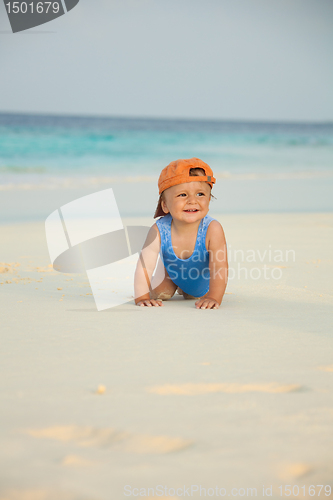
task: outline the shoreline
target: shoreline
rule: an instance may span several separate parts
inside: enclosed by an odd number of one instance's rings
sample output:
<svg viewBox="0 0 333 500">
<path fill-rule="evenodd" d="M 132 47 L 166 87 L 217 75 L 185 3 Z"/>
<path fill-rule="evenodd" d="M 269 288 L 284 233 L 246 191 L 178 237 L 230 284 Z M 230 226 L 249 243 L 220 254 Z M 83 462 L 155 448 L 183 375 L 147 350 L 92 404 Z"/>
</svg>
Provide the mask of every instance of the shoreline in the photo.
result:
<svg viewBox="0 0 333 500">
<path fill-rule="evenodd" d="M 210 214 L 217 214 L 296 213 L 333 213 L 333 177 L 326 178 L 290 179 L 249 179 L 245 180 L 225 179 L 215 185 L 212 192 L 216 199 L 212 199 L 210 207 Z M 142 183 L 126 182 L 106 183 L 102 185 L 79 187 L 56 188 L 48 189 L 4 190 L 0 192 L 0 224 L 7 223 L 44 220 L 55 210 L 61 206 L 83 196 L 109 188 L 113 189 L 121 217 L 129 217 L 133 216 L 148 217 L 153 214 L 158 200 L 157 181 L 147 181 Z"/>
</svg>

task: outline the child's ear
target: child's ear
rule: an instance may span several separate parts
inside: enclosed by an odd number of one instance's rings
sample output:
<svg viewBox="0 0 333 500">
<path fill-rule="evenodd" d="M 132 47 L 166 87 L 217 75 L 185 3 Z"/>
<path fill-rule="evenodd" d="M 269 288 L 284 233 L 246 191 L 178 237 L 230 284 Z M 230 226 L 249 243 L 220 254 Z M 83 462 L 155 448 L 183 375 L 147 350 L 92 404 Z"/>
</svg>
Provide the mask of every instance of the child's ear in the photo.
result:
<svg viewBox="0 0 333 500">
<path fill-rule="evenodd" d="M 169 213 L 169 211 L 166 204 L 164 200 L 162 199 L 161 201 L 161 205 L 162 209 L 165 214 Z"/>
</svg>

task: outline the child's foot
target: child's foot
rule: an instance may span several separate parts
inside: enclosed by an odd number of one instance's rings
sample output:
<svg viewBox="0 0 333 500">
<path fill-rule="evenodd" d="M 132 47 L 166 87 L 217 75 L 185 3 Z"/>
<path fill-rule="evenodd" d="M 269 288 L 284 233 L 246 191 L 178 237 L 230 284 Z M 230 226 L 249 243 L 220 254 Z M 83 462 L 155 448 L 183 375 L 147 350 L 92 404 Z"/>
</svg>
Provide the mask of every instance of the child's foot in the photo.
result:
<svg viewBox="0 0 333 500">
<path fill-rule="evenodd" d="M 191 295 L 184 292 L 183 293 L 184 299 L 189 300 L 195 300 L 199 299 L 199 297 L 195 297 Z"/>
<path fill-rule="evenodd" d="M 180 295 L 181 295 L 187 300 L 192 300 L 197 299 L 200 297 L 195 297 L 191 295 L 184 292 L 178 287 L 177 289 L 177 293 Z"/>
</svg>

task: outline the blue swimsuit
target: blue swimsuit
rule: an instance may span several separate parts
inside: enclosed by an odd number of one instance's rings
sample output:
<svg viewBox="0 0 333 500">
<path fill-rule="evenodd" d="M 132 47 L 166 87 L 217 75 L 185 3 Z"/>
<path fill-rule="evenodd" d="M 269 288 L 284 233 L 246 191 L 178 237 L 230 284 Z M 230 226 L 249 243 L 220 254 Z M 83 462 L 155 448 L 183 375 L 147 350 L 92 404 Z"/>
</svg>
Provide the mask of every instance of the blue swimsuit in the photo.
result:
<svg viewBox="0 0 333 500">
<path fill-rule="evenodd" d="M 210 272 L 209 271 L 209 255 L 205 243 L 207 230 L 211 221 L 216 220 L 208 215 L 201 220 L 198 230 L 195 248 L 191 256 L 187 259 L 181 259 L 176 256 L 172 246 L 171 233 L 171 228 L 172 216 L 168 214 L 156 221 L 157 226 L 159 230 L 161 241 L 160 257 L 172 281 L 184 292 L 195 297 L 201 297 L 207 293 L 209 289 Z"/>
</svg>

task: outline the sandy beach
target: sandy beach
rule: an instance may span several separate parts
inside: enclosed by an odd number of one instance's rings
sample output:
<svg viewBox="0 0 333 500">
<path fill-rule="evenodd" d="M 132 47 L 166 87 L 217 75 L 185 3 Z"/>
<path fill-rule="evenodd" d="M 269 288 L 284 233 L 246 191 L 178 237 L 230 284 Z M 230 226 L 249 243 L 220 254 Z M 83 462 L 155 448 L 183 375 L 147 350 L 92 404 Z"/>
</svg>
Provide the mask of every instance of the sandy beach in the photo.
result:
<svg viewBox="0 0 333 500">
<path fill-rule="evenodd" d="M 217 0 L 152 1 L 0 0 L 0 311 L 0 500 L 183 500 L 188 499 L 333 500 L 333 46 L 333 1 L 325 0 Z M 134 274 L 136 299 L 172 293 L 175 287 L 165 278 L 162 260 L 183 296 L 177 293 L 160 307 L 139 307 L 134 304 Z M 153 229 L 146 238 L 159 202 L 173 215 L 161 222 L 161 252 Z M 224 289 L 222 304 L 216 309 L 196 309 L 192 294 L 206 296 L 208 305 L 217 307 Z M 225 288 L 225 248 L 228 254 L 228 282 Z M 208 297 L 201 279 L 211 279 Z M 139 256 L 144 242 L 151 246 Z"/>
<path fill-rule="evenodd" d="M 332 427 L 333 422 L 332 293 L 333 263 L 332 257 L 333 213 L 213 214 L 222 224 L 228 241 L 230 277 L 221 309 L 209 311 L 195 310 L 193 302 L 176 295 L 161 308 L 138 308 L 133 301 L 98 313 L 86 275 L 56 273 L 50 266 L 43 221 L 1 225 L 1 324 L 2 338 L 1 361 L 1 500 L 103 500 L 139 496 L 143 498 L 197 497 L 242 496 L 256 496 L 247 488 L 257 488 L 257 495 L 281 498 L 286 485 L 299 485 L 299 498 L 310 498 L 309 485 L 332 485 L 333 474 Z M 126 218 L 123 224 L 152 225 L 152 218 Z M 248 262 L 251 249 L 255 254 L 255 261 Z"/>
</svg>

